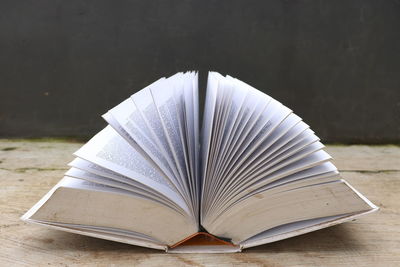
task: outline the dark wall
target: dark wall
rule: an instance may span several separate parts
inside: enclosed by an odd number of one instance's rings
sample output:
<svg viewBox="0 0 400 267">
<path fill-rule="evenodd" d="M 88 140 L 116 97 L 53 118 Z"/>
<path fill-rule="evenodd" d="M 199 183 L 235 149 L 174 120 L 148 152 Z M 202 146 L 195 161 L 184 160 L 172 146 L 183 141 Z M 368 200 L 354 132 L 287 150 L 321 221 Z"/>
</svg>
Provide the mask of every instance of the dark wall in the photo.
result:
<svg viewBox="0 0 400 267">
<path fill-rule="evenodd" d="M 371 143 L 400 142 L 400 1 L 360 1 L 205 1 L 188 0 L 184 1 L 108 1 L 104 0 L 90 1 L 40 0 L 25 1 L 1 0 L 0 8 L 0 137 L 78 136 L 85 137 L 93 135 L 105 125 L 100 115 L 133 93 L 160 77 L 191 69 L 200 70 L 204 79 L 206 70 L 214 70 L 234 76 L 265 92 L 290 107 L 307 122 L 325 142 L 356 142 Z"/>
</svg>

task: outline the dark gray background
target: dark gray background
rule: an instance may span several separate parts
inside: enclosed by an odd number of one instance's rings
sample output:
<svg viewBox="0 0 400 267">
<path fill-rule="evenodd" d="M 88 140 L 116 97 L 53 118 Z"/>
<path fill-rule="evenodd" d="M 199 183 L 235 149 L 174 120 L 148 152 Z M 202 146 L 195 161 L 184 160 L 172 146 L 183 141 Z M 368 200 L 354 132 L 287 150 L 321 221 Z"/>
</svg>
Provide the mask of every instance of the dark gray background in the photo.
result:
<svg viewBox="0 0 400 267">
<path fill-rule="evenodd" d="M 214 70 L 234 76 L 265 92 L 290 107 L 307 122 L 324 142 L 371 143 L 400 142 L 400 1 L 362 1 L 204 1 L 107 1 L 103 0 L 91 1 L 39 0 L 25 1 L 1 0 L 0 7 L 0 137 L 63 137 L 70 136 L 86 138 L 96 133 L 105 125 L 100 115 L 138 90 L 162 76 L 185 70 L 200 70 L 203 81 L 207 70 Z"/>
</svg>

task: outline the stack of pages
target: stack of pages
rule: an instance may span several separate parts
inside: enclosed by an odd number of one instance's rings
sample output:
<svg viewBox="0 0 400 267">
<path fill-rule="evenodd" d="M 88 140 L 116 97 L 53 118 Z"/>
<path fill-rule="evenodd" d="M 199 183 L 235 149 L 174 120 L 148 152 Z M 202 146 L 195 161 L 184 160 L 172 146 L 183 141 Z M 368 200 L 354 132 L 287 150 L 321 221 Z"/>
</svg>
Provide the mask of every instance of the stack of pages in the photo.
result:
<svg viewBox="0 0 400 267">
<path fill-rule="evenodd" d="M 69 164 L 70 168 L 63 179 L 23 216 L 23 220 L 70 232 L 172 252 L 232 252 L 313 231 L 349 220 L 361 215 L 374 211 L 378 208 L 343 180 L 316 135 L 302 119 L 278 101 L 237 79 L 214 72 L 208 74 L 207 89 L 201 131 L 199 126 L 198 73 L 188 72 L 161 79 L 136 93 L 103 115 L 109 125 L 97 134 L 74 154 L 76 158 Z"/>
</svg>

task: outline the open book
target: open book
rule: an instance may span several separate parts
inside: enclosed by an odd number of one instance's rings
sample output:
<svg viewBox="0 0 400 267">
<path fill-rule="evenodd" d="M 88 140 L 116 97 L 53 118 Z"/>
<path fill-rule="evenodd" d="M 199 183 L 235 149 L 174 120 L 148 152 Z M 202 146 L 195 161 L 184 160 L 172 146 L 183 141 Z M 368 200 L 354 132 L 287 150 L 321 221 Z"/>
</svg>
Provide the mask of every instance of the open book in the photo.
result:
<svg viewBox="0 0 400 267">
<path fill-rule="evenodd" d="M 69 164 L 71 168 L 66 172 L 65 177 L 21 218 L 27 221 L 66 231 L 172 252 L 237 252 L 243 249 L 309 232 L 340 223 L 377 210 L 377 207 L 343 180 L 316 135 L 302 119 L 278 101 L 237 79 L 209 71 L 201 131 L 199 126 L 198 73 L 188 72 L 161 79 L 136 93 L 103 115 L 108 125 L 75 153 L 76 158 Z"/>
</svg>

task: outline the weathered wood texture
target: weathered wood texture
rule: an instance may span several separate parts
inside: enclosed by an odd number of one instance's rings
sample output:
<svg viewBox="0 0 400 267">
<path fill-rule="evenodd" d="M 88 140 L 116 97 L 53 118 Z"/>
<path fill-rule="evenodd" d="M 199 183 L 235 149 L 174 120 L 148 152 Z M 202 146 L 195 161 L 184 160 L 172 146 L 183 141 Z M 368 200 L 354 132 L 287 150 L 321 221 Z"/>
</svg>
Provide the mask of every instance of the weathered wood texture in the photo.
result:
<svg viewBox="0 0 400 267">
<path fill-rule="evenodd" d="M 35 203 L 60 179 L 67 168 L 66 164 L 74 158 L 71 154 L 82 144 L 57 142 L 18 142 L 3 140 L 0 144 L 0 266 L 21 265 L 83 265 L 176 266 L 342 266 L 400 266 L 400 147 L 392 146 L 330 146 L 327 150 L 334 156 L 336 165 L 342 171 L 342 176 L 377 205 L 381 208 L 379 212 L 358 220 L 289 239 L 246 250 L 242 253 L 234 254 L 195 254 L 179 255 L 167 254 L 153 250 L 58 231 L 27 224 L 19 220 L 20 216 Z"/>
</svg>

